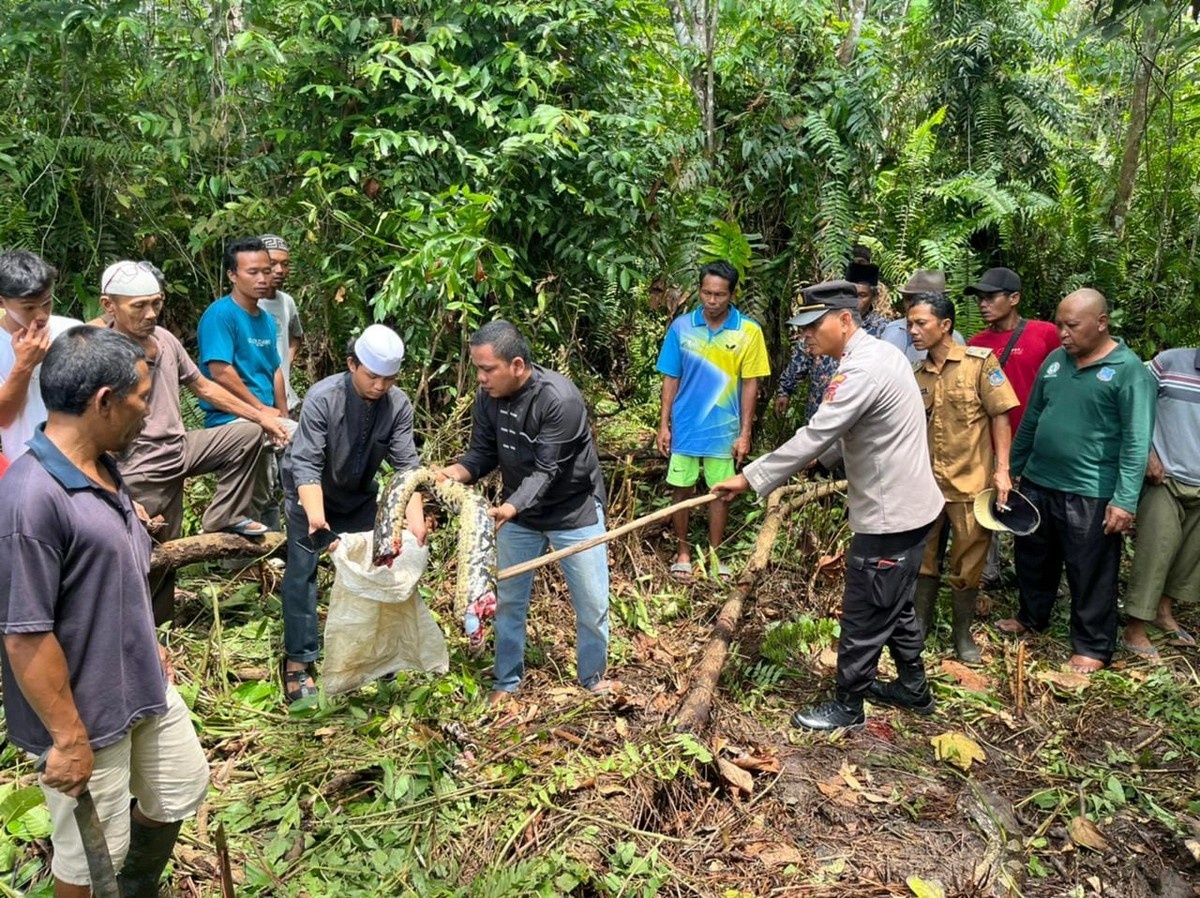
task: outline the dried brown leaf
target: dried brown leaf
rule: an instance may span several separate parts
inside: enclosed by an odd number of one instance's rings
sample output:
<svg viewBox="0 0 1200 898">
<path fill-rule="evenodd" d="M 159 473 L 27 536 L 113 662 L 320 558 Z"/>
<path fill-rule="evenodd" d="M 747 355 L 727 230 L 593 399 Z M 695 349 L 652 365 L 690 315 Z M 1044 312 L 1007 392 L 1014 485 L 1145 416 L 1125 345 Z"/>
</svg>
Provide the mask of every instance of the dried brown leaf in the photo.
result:
<svg viewBox="0 0 1200 898">
<path fill-rule="evenodd" d="M 753 791 L 753 778 L 751 774 L 732 763 L 722 758 L 718 758 L 718 769 L 723 779 L 728 783 L 747 795 Z"/>
<path fill-rule="evenodd" d="M 1109 851 L 1109 845 L 1097 826 L 1090 820 L 1083 816 L 1075 816 L 1070 821 L 1067 828 L 1068 836 L 1075 845 L 1103 853 Z"/>
</svg>

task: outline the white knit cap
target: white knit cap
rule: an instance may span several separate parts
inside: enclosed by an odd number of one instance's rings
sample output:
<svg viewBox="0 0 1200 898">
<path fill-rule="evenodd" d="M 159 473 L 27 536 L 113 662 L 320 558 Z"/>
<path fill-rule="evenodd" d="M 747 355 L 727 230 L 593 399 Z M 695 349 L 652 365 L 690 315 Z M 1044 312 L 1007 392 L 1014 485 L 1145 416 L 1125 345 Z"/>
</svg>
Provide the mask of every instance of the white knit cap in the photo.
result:
<svg viewBox="0 0 1200 898">
<path fill-rule="evenodd" d="M 149 268 L 134 261 L 127 260 L 114 263 L 104 270 L 101 280 L 101 294 L 112 296 L 147 296 L 159 294 L 161 290 L 158 280 Z"/>
<path fill-rule="evenodd" d="M 371 373 L 381 377 L 394 377 L 399 369 L 404 356 L 404 345 L 402 339 L 388 327 L 379 324 L 375 324 L 368 327 L 357 339 L 354 346 L 358 359 Z"/>
</svg>

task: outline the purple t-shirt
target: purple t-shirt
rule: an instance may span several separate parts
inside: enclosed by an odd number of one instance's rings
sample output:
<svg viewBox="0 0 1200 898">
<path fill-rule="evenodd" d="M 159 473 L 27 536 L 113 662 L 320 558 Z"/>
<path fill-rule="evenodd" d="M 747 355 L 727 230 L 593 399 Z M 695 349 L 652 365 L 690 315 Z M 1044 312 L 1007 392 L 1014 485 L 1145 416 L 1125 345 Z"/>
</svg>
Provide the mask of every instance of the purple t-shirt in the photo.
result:
<svg viewBox="0 0 1200 898">
<path fill-rule="evenodd" d="M 139 720 L 166 712 L 165 678 L 159 659 L 148 585 L 151 542 L 122 484 L 115 495 L 92 481 L 68 460 L 39 427 L 29 442 L 29 449 L 0 480 L 0 635 L 54 633 L 65 655 L 71 692 L 94 751 L 117 742 Z M 49 748 L 53 740 L 17 685 L 6 649 L 0 644 L 4 683 L 4 705 L 10 740 L 21 748 L 37 755 Z M 110 458 L 100 459 L 120 482 Z"/>
</svg>

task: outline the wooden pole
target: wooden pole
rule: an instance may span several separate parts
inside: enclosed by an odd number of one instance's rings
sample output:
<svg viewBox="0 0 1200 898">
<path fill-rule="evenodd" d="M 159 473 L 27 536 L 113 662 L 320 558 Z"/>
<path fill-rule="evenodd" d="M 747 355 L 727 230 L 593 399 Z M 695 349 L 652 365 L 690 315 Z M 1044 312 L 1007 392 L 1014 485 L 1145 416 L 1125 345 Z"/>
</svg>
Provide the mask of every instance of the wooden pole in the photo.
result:
<svg viewBox="0 0 1200 898">
<path fill-rule="evenodd" d="M 708 493 L 687 499 L 641 517 L 605 533 L 566 548 L 558 550 L 523 563 L 498 571 L 497 580 L 504 580 L 536 570 L 553 562 L 616 539 L 650 524 L 669 518 L 676 512 L 702 506 L 718 499 L 716 494 Z"/>
</svg>

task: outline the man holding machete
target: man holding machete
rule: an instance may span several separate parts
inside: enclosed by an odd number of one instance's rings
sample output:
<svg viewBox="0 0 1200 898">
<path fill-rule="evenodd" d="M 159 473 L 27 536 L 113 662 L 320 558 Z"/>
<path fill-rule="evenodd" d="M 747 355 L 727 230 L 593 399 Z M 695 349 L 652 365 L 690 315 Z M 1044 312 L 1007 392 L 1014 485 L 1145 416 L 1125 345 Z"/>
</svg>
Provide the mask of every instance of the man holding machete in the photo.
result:
<svg viewBox="0 0 1200 898">
<path fill-rule="evenodd" d="M 175 688 L 165 652 L 156 641 L 148 581 L 151 543 L 111 456 L 129 446 L 141 431 L 147 412 L 151 381 L 143 350 L 123 335 L 106 329 L 74 327 L 53 343 L 42 364 L 40 384 L 49 417 L 0 484 L 0 656 L 3 664 L 5 712 L 10 740 L 33 756 L 45 755 L 41 782 L 52 822 L 54 898 L 86 898 L 104 880 L 103 845 L 88 844 L 98 818 L 124 898 L 154 897 L 183 820 L 195 813 L 206 793 L 209 769 L 186 707 Z M 89 792 L 97 814 L 80 814 L 75 798 Z"/>
</svg>

